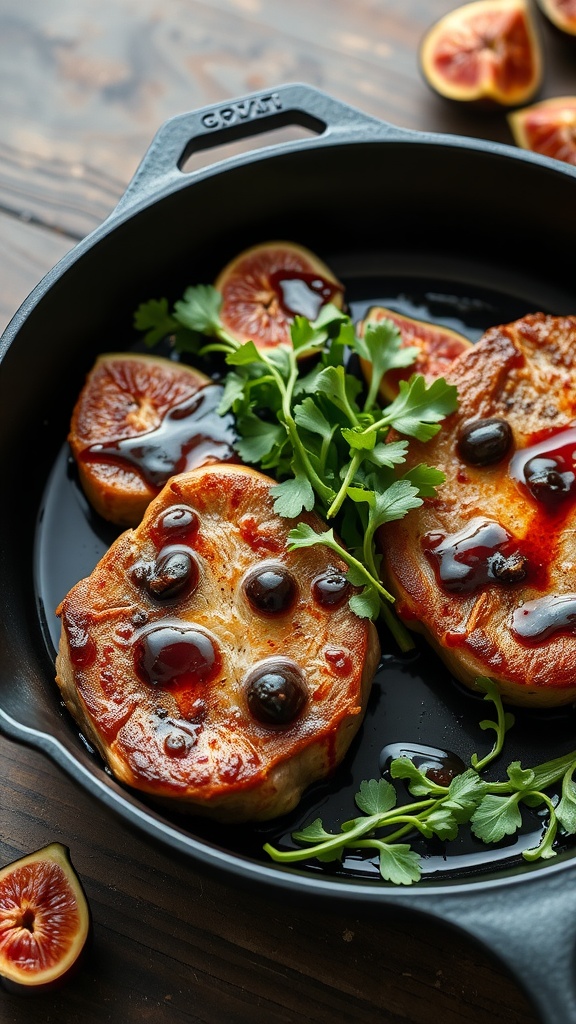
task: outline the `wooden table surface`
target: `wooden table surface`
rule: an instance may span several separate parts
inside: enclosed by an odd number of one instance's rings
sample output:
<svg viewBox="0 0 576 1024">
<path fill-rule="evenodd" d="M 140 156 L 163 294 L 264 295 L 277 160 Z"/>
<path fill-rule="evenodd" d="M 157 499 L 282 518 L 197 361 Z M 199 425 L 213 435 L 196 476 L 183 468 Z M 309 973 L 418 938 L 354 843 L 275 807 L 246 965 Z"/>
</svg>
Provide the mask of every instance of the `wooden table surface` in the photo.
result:
<svg viewBox="0 0 576 1024">
<path fill-rule="evenodd" d="M 512 141 L 504 115 L 485 116 L 449 106 L 430 92 L 418 72 L 417 48 L 424 29 L 454 5 L 446 0 L 194 0 L 3 0 L 0 11 L 0 326 L 4 326 L 43 273 L 113 209 L 158 126 L 173 114 L 292 81 L 303 81 L 399 126 Z M 206 875 L 135 833 L 87 795 L 42 755 L 0 736 L 0 860 L 2 865 L 55 839 L 68 845 L 91 902 L 95 929 L 94 951 L 82 975 L 58 994 L 26 1000 L 0 992 L 0 1020 L 5 1024 L 125 1024 L 148 1021 L 158 1024 L 256 1024 L 338 1024 L 379 1021 L 418 1024 L 529 1024 L 536 1019 L 523 993 L 505 971 L 472 942 L 424 919 L 369 919 L 345 912 L 294 906 L 266 892 L 248 892 Z M 576 93 L 574 53 L 555 39 L 542 17 L 537 17 L 547 63 L 542 97 Z"/>
</svg>

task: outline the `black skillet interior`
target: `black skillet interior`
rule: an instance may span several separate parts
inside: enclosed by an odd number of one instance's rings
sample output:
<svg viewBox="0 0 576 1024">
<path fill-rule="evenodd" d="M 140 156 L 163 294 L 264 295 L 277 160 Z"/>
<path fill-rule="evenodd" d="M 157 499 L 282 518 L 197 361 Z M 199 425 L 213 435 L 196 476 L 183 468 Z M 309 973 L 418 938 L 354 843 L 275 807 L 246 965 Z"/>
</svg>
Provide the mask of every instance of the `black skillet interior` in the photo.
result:
<svg viewBox="0 0 576 1024">
<path fill-rule="evenodd" d="M 355 814 L 353 798 L 361 779 L 379 776 L 382 748 L 391 743 L 426 745 L 452 751 L 467 761 L 472 751 L 485 751 L 490 740 L 477 728 L 487 706 L 458 686 L 424 643 L 410 656 L 399 656 L 384 635 L 384 655 L 362 732 L 333 780 L 314 786 L 290 818 L 263 826 L 225 829 L 199 821 L 162 816 L 117 784 L 83 742 L 60 703 L 53 679 L 53 657 L 58 628 L 53 609 L 70 585 L 88 572 L 115 533 L 90 513 L 69 466 L 65 444 L 70 412 L 85 375 L 98 352 L 129 349 L 138 342 L 131 323 L 136 306 L 148 297 L 178 298 L 187 284 L 211 281 L 226 261 L 251 243 L 285 236 L 319 253 L 343 280 L 351 310 L 358 317 L 372 302 L 451 326 L 475 340 L 486 327 L 538 310 L 559 314 L 574 312 L 575 175 L 573 170 L 490 144 L 398 131 L 337 105 L 303 86 L 278 90 L 285 120 L 314 125 L 320 137 L 239 157 L 186 177 L 155 162 L 154 146 L 124 205 L 47 276 L 16 317 L 5 334 L 0 411 L 0 454 L 6 499 L 0 503 L 1 624 L 0 677 L 0 722 L 8 734 L 43 749 L 100 799 L 150 834 L 200 860 L 269 881 L 283 876 L 260 852 L 264 840 L 289 845 L 292 828 L 320 814 L 328 828 Z M 424 848 L 426 885 L 528 871 L 519 851 L 543 829 L 538 814 L 526 812 L 525 836 L 494 849 L 471 839 Z M 574 707 L 554 712 L 519 711 L 497 774 L 514 758 L 531 765 L 576 748 Z M 372 861 L 351 856 L 340 866 L 311 864 L 298 876 L 306 886 L 369 883 L 376 900 L 386 890 Z M 177 129 L 198 134 L 198 119 Z"/>
</svg>

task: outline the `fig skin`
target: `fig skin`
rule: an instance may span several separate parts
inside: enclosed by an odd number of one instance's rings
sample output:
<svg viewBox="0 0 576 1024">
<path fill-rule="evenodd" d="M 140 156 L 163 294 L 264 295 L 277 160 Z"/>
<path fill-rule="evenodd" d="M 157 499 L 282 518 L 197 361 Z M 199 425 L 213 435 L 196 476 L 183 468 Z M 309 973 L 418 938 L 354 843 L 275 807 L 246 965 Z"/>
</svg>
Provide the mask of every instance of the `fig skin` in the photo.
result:
<svg viewBox="0 0 576 1024">
<path fill-rule="evenodd" d="M 510 113 L 507 118 L 515 143 L 521 148 L 571 164 L 576 166 L 576 95 L 549 99 Z"/>
<path fill-rule="evenodd" d="M 242 251 L 223 268 L 213 284 L 222 297 L 220 318 L 228 334 L 242 344 L 251 339 L 257 347 L 264 350 L 276 347 L 281 344 L 291 345 L 290 326 L 296 312 L 315 320 L 303 309 L 289 311 L 285 309 L 271 279 L 283 272 L 315 276 L 325 282 L 332 295 L 319 304 L 331 303 L 341 309 L 344 303 L 344 288 L 328 266 L 314 253 L 302 245 L 282 240 L 260 243 Z"/>
<path fill-rule="evenodd" d="M 571 40 L 576 39 L 576 7 L 572 16 L 568 14 L 563 10 L 557 0 L 537 0 L 538 6 L 555 30 L 567 40 Z"/>
<path fill-rule="evenodd" d="M 81 882 L 72 864 L 68 847 L 55 842 L 9 864 L 0 871 L 0 983 L 5 990 L 17 995 L 30 996 L 55 990 L 67 983 L 82 967 L 91 944 L 93 932 L 91 911 Z M 19 932 L 27 932 L 29 937 L 22 954 L 31 960 L 45 958 L 49 942 L 61 945 L 54 952 L 50 963 L 28 965 L 27 970 L 16 963 Z M 52 912 L 41 904 L 42 897 L 53 899 L 57 895 L 57 910 Z M 62 915 L 69 917 L 70 935 L 62 934 Z M 50 926 L 61 931 L 50 935 Z M 16 955 L 10 958 L 10 952 L 16 949 Z"/>
<path fill-rule="evenodd" d="M 475 0 L 451 11 L 432 25 L 422 40 L 419 56 L 420 69 L 429 86 L 443 98 L 488 111 L 521 105 L 534 98 L 542 83 L 543 63 L 540 41 L 531 12 L 526 0 Z M 477 68 L 475 74 L 459 74 L 466 66 L 465 54 L 470 55 L 470 67 L 476 54 Z M 445 69 L 440 68 L 437 59 L 444 52 Z M 504 73 L 513 66 L 507 82 L 503 80 Z M 450 54 L 456 59 L 450 62 Z"/>
</svg>

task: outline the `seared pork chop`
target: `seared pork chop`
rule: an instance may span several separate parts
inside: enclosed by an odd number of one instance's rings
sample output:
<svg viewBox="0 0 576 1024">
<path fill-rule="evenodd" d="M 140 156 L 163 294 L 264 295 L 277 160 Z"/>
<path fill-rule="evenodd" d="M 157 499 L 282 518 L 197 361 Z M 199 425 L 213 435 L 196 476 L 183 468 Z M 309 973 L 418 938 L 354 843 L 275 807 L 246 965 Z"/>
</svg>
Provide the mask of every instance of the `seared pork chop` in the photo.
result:
<svg viewBox="0 0 576 1024">
<path fill-rule="evenodd" d="M 293 809 L 308 784 L 331 773 L 343 757 L 361 723 L 380 650 L 375 627 L 350 611 L 346 566 L 323 546 L 286 551 L 287 532 L 300 520 L 321 532 L 324 524 L 312 513 L 288 521 L 274 513 L 270 489 L 275 481 L 245 466 L 213 464 L 173 477 L 148 508 L 141 525 L 120 535 L 89 577 L 76 584 L 59 607 L 62 629 L 56 678 L 71 714 L 120 780 L 176 808 L 229 821 L 271 818 Z"/>
<path fill-rule="evenodd" d="M 380 533 L 386 582 L 397 599 L 397 612 L 409 627 L 424 633 L 457 678 L 472 688 L 478 674 L 493 677 L 507 702 L 523 705 L 553 706 L 575 701 L 576 689 L 576 316 L 554 317 L 536 313 L 511 324 L 490 329 L 475 346 L 455 360 L 445 377 L 458 388 L 459 409 L 443 423 L 440 433 L 428 444 L 411 443 L 407 468 L 424 461 L 443 470 L 447 477 L 437 494 L 400 521 L 385 526 Z"/>
</svg>

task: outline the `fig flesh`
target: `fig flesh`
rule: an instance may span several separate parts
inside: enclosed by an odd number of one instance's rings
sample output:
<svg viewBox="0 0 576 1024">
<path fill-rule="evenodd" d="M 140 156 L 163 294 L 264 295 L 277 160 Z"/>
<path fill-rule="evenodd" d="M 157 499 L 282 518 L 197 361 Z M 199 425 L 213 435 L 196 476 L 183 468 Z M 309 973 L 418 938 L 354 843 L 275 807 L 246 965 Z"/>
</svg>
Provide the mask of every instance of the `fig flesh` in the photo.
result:
<svg viewBox="0 0 576 1024">
<path fill-rule="evenodd" d="M 423 375 L 428 383 L 438 377 L 444 376 L 454 360 L 472 344 L 466 337 L 457 332 L 446 327 L 412 318 L 382 306 L 373 306 L 368 311 L 365 317 L 358 326 L 358 331 L 362 335 L 368 323 L 378 323 L 388 319 L 400 330 L 402 347 L 413 347 L 419 350 L 414 362 L 404 368 L 389 370 L 383 377 L 380 388 L 380 394 L 386 402 L 393 400 L 398 393 L 399 380 L 407 380 L 415 373 Z M 369 364 L 362 361 L 362 369 L 365 376 L 369 375 Z"/>
<path fill-rule="evenodd" d="M 327 265 L 308 249 L 291 242 L 279 241 L 263 243 L 245 250 L 225 266 L 215 281 L 215 287 L 222 295 L 220 318 L 228 333 L 241 343 L 251 340 L 260 349 L 272 348 L 282 344 L 291 344 L 290 327 L 297 314 L 315 321 L 323 305 L 331 303 L 342 309 L 343 301 L 343 287 Z"/>
<path fill-rule="evenodd" d="M 544 14 L 556 29 L 568 36 L 576 36 L 576 0 L 538 0 L 538 5 Z"/>
<path fill-rule="evenodd" d="M 576 165 L 576 96 L 549 99 L 513 112 L 508 115 L 508 121 L 515 141 L 521 148 Z"/>
<path fill-rule="evenodd" d="M 103 518 L 120 526 L 135 526 L 140 522 L 149 503 L 159 492 L 169 476 L 209 461 L 228 460 L 234 456 L 232 445 L 234 439 L 231 417 L 216 415 L 222 389 L 202 373 L 186 365 L 156 356 L 113 353 L 100 356 L 87 377 L 73 411 L 68 439 L 78 470 L 81 485 L 91 505 Z"/>
<path fill-rule="evenodd" d="M 440 95 L 449 99 L 489 107 L 510 107 L 531 101 L 540 85 L 542 77 L 542 57 L 540 43 L 527 0 L 475 0 L 448 13 L 430 28 L 423 39 L 420 52 L 420 63 L 423 74 L 429 85 Z"/>
<path fill-rule="evenodd" d="M 72 865 L 67 847 L 55 842 L 0 869 L 0 977 L 5 988 L 20 994 L 41 992 L 62 985 L 80 965 L 91 930 L 91 914 L 81 883 Z"/>
</svg>

